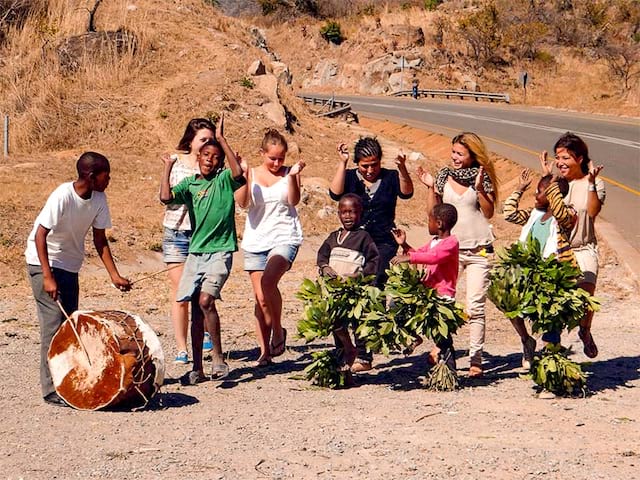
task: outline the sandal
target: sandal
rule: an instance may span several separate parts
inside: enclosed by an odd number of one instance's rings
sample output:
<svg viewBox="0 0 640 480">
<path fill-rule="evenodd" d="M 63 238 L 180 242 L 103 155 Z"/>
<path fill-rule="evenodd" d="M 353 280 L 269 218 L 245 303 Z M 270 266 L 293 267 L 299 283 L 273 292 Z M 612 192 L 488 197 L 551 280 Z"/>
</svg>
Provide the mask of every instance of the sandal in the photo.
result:
<svg viewBox="0 0 640 480">
<path fill-rule="evenodd" d="M 585 355 L 589 358 L 593 358 L 597 357 L 598 353 L 598 349 L 596 345 L 590 330 L 586 331 L 581 328 L 578 333 L 579 337 L 582 341 L 584 346 L 583 351 Z"/>
<path fill-rule="evenodd" d="M 180 381 L 181 385 L 186 386 L 191 386 L 205 381 L 206 377 L 203 372 L 199 371 L 189 371 L 180 377 Z"/>
<path fill-rule="evenodd" d="M 220 364 L 213 364 L 211 372 L 211 380 L 220 380 L 228 376 L 229 372 L 229 366 L 225 362 Z"/>
<path fill-rule="evenodd" d="M 469 369 L 468 377 L 471 378 L 479 378 L 483 377 L 483 370 L 481 366 L 473 365 L 471 365 Z"/>
<path fill-rule="evenodd" d="M 270 343 L 270 352 L 272 357 L 276 357 L 280 356 L 285 353 L 286 348 L 287 330 L 284 328 L 282 328 L 283 332 L 283 337 L 282 341 L 277 344 Z"/>
</svg>

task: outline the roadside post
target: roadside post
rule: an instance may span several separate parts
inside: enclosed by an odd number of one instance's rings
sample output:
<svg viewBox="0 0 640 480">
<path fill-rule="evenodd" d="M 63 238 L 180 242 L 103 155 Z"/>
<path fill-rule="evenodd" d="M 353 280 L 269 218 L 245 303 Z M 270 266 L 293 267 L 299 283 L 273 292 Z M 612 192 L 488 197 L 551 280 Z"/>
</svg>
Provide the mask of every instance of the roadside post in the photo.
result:
<svg viewBox="0 0 640 480">
<path fill-rule="evenodd" d="M 524 71 L 521 71 L 519 75 L 519 82 L 522 86 L 524 91 L 524 103 L 526 103 L 527 91 L 527 85 L 529 77 L 528 72 Z"/>
</svg>

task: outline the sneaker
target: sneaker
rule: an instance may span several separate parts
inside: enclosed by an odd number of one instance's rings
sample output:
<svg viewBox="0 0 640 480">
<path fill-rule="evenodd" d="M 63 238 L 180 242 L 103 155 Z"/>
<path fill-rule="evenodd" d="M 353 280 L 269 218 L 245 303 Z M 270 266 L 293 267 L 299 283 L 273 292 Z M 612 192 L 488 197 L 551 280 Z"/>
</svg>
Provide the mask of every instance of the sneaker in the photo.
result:
<svg viewBox="0 0 640 480">
<path fill-rule="evenodd" d="M 43 398 L 44 402 L 50 405 L 58 406 L 62 407 L 66 407 L 70 406 L 55 392 L 52 392 Z"/>
<path fill-rule="evenodd" d="M 177 364 L 186 364 L 189 362 L 188 353 L 185 351 L 180 351 L 175 358 L 174 363 Z"/>
<path fill-rule="evenodd" d="M 203 353 L 208 353 L 212 351 L 213 349 L 213 345 L 210 334 L 207 332 L 204 333 L 203 346 Z"/>
<path fill-rule="evenodd" d="M 526 370 L 530 370 L 533 359 L 535 353 L 536 345 L 536 339 L 530 336 L 521 344 L 523 345 L 522 368 Z"/>
</svg>

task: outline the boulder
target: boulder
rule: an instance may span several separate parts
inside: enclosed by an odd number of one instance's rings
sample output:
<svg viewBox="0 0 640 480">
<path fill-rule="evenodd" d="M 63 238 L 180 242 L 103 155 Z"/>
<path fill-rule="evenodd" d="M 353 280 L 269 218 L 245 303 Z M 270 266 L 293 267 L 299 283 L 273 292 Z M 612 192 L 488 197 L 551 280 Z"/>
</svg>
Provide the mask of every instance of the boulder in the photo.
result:
<svg viewBox="0 0 640 480">
<path fill-rule="evenodd" d="M 261 60 L 257 59 L 250 65 L 247 71 L 247 75 L 252 76 L 256 76 L 265 75 L 266 73 L 266 68 L 265 66 Z"/>
<path fill-rule="evenodd" d="M 271 70 L 273 74 L 277 79 L 281 83 L 285 85 L 290 85 L 292 82 L 292 75 L 288 67 L 288 65 L 282 62 L 275 61 L 271 63 Z"/>
<path fill-rule="evenodd" d="M 385 28 L 385 32 L 395 46 L 400 49 L 418 46 L 424 46 L 425 42 L 425 37 L 422 28 L 410 25 L 406 25 L 394 24 L 396 25 L 391 25 Z"/>
<path fill-rule="evenodd" d="M 120 29 L 116 31 L 108 31 L 88 32 L 83 34 L 65 38 L 57 47 L 56 50 L 61 67 L 67 71 L 72 72 L 79 68 L 87 59 L 92 62 L 99 61 L 107 61 L 112 59 L 114 55 L 119 56 L 123 55 L 129 52 L 134 53 L 136 52 L 138 41 L 135 34 L 124 29 Z"/>
</svg>

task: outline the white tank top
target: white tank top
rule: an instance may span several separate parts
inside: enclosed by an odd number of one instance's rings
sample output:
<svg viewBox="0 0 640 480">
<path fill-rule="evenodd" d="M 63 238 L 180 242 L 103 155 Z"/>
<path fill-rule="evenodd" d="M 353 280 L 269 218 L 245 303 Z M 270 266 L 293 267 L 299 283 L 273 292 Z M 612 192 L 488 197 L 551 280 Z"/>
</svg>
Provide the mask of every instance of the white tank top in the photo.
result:
<svg viewBox="0 0 640 480">
<path fill-rule="evenodd" d="M 301 226 L 295 207 L 288 202 L 288 170 L 286 175 L 270 187 L 259 185 L 252 180 L 250 186 L 251 204 L 248 211 L 241 248 L 246 251 L 254 253 L 267 251 L 279 245 L 292 245 L 299 246 L 302 242 L 303 238 Z M 253 170 L 250 178 L 254 178 Z"/>
<path fill-rule="evenodd" d="M 482 213 L 479 207 L 477 197 L 477 192 L 470 187 L 461 195 L 457 194 L 447 181 L 443 191 L 443 202 L 452 204 L 456 207 L 458 214 L 458 221 L 451 231 L 458 239 L 460 249 L 470 249 L 491 244 L 494 239 L 491 225 Z"/>
</svg>

